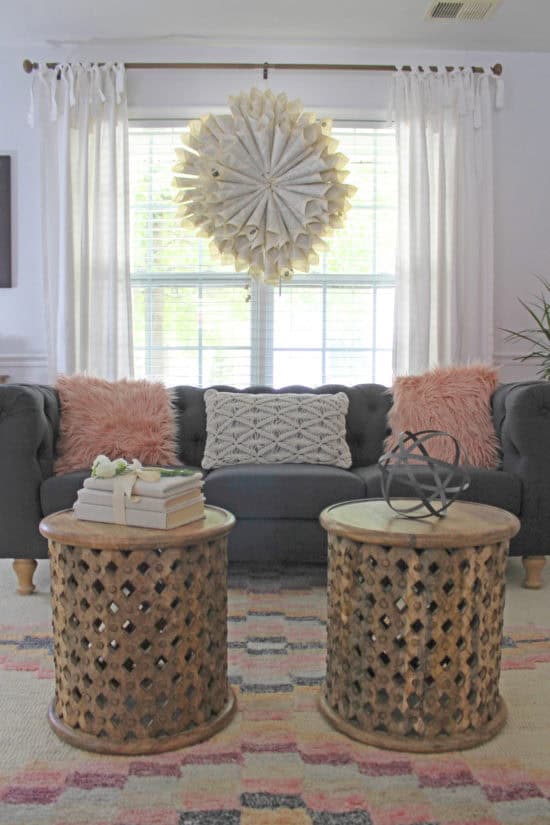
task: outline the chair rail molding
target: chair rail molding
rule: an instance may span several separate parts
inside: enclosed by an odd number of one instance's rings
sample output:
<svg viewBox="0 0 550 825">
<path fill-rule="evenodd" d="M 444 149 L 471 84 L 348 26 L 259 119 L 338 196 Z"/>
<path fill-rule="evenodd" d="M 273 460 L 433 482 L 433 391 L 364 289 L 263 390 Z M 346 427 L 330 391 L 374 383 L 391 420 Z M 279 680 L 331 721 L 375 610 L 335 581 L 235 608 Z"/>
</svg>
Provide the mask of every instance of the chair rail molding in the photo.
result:
<svg viewBox="0 0 550 825">
<path fill-rule="evenodd" d="M 534 379 L 538 378 L 537 373 L 537 363 L 531 360 L 527 361 L 521 361 L 520 358 L 528 354 L 530 350 L 503 350 L 494 352 L 493 357 L 493 361 L 495 365 L 501 368 L 501 374 L 500 379 L 504 382 L 509 381 Z"/>
<path fill-rule="evenodd" d="M 46 353 L 0 353 L 0 374 L 9 376 L 9 381 L 14 383 L 21 382 L 35 382 L 48 383 L 48 361 Z"/>
</svg>

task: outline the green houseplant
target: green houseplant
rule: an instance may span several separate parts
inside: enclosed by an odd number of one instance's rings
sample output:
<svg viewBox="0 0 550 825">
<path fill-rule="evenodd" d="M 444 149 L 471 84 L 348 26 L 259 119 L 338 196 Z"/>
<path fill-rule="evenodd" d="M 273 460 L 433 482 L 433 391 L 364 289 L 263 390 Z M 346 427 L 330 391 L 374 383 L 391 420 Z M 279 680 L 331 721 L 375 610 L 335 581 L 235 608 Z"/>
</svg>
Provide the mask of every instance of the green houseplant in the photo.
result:
<svg viewBox="0 0 550 825">
<path fill-rule="evenodd" d="M 508 334 L 505 341 L 527 341 L 533 348 L 530 352 L 514 358 L 523 362 L 530 360 L 535 360 L 539 362 L 537 374 L 546 380 L 550 380 L 550 283 L 543 278 L 538 277 L 543 289 L 540 295 L 534 299 L 531 305 L 518 298 L 520 303 L 528 313 L 534 325 L 529 328 L 517 331 L 506 329 L 502 330 Z"/>
</svg>

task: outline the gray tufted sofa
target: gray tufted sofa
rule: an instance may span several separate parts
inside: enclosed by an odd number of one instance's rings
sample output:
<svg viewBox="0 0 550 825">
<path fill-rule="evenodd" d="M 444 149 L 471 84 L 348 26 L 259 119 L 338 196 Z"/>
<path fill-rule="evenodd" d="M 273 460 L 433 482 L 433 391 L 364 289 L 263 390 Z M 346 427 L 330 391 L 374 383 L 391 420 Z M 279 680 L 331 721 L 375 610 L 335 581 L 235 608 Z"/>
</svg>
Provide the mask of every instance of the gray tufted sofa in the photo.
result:
<svg viewBox="0 0 550 825">
<path fill-rule="evenodd" d="M 363 384 L 351 387 L 328 385 L 314 389 L 293 386 L 279 390 L 263 387 L 250 387 L 241 392 L 344 392 L 348 395 L 347 438 L 354 463 L 349 470 L 319 465 L 242 465 L 219 468 L 206 473 L 205 492 L 208 503 L 230 509 L 238 520 L 231 535 L 229 549 L 230 561 L 265 564 L 318 563 L 326 560 L 325 538 L 317 519 L 322 508 L 342 500 L 381 497 L 380 476 L 376 463 L 382 451 L 392 397 L 383 385 Z M 54 477 L 53 468 L 60 414 L 58 397 L 53 387 L 11 384 L 0 387 L 0 557 L 14 558 L 22 592 L 32 592 L 33 559 L 47 557 L 47 544 L 36 529 L 42 516 L 72 506 L 78 489 L 89 470 Z M 492 399 L 494 423 L 502 445 L 502 462 L 500 470 L 472 469 L 470 486 L 463 498 L 501 507 L 519 516 L 523 525 L 511 545 L 511 554 L 523 556 L 530 585 L 539 586 L 545 551 L 550 538 L 550 382 L 528 382 L 500 385 Z M 188 386 L 174 388 L 179 434 L 179 457 L 184 464 L 200 468 L 206 437 L 204 389 Z M 395 495 L 406 495 L 408 490 L 395 487 Z M 218 390 L 236 391 L 233 387 L 216 386 Z M 31 578 L 22 584 L 24 574 Z"/>
</svg>

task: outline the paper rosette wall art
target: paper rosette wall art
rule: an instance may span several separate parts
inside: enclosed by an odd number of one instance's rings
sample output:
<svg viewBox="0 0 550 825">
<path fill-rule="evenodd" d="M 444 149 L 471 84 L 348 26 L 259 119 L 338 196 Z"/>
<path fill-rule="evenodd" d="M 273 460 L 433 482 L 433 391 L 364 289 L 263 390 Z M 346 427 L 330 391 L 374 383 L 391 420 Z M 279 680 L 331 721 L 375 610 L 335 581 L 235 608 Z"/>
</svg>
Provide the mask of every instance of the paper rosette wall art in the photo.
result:
<svg viewBox="0 0 550 825">
<path fill-rule="evenodd" d="M 342 226 L 355 188 L 345 183 L 347 158 L 337 151 L 338 142 L 330 136 L 332 122 L 304 111 L 300 101 L 288 101 L 286 95 L 253 89 L 229 99 L 230 114 L 220 115 L 210 114 L 191 122 L 189 133 L 182 136 L 182 146 L 176 149 L 178 159 L 174 167 L 179 217 L 183 225 L 197 228 L 201 236 L 211 238 L 214 250 L 220 254 L 224 263 L 233 263 L 237 271 L 247 271 L 251 276 L 269 283 L 280 283 L 281 279 L 290 279 L 295 271 L 309 272 L 309 267 L 318 263 L 318 252 L 326 247 L 325 237 L 334 229 Z"/>
</svg>

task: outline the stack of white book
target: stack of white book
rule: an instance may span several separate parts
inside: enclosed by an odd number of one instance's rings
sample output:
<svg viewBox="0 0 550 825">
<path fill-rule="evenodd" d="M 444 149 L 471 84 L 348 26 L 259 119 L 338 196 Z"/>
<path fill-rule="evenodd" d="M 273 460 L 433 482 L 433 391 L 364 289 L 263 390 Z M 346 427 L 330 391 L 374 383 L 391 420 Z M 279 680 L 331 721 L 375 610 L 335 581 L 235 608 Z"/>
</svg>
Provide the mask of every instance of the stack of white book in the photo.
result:
<svg viewBox="0 0 550 825">
<path fill-rule="evenodd" d="M 125 523 L 129 526 L 134 526 L 161 529 L 171 529 L 204 518 L 204 497 L 202 493 L 203 480 L 201 474 L 197 472 L 186 476 L 162 477 L 156 482 L 147 482 L 139 479 L 134 483 L 131 499 L 125 499 Z M 117 523 L 113 507 L 113 494 L 114 478 L 108 479 L 91 477 L 84 480 L 84 487 L 78 491 L 74 509 L 77 519 L 109 523 Z"/>
</svg>

